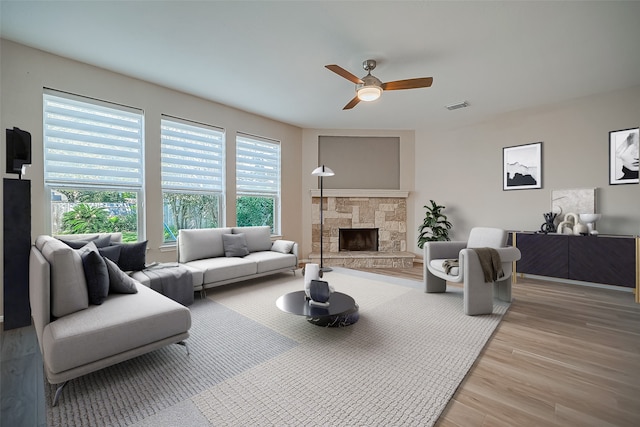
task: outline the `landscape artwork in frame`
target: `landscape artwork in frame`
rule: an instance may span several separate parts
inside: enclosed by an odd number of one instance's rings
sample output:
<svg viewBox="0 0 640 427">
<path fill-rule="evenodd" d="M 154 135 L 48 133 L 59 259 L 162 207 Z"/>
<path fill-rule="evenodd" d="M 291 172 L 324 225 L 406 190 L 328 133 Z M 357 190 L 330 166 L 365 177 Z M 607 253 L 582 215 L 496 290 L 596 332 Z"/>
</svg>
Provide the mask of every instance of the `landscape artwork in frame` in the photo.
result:
<svg viewBox="0 0 640 427">
<path fill-rule="evenodd" d="M 623 130 L 613 131 L 609 132 L 609 184 L 635 184 L 639 183 L 639 148 L 640 128 L 632 128 Z"/>
<path fill-rule="evenodd" d="M 528 144 L 503 148 L 503 190 L 539 189 L 542 188 L 542 142 Z"/>
</svg>

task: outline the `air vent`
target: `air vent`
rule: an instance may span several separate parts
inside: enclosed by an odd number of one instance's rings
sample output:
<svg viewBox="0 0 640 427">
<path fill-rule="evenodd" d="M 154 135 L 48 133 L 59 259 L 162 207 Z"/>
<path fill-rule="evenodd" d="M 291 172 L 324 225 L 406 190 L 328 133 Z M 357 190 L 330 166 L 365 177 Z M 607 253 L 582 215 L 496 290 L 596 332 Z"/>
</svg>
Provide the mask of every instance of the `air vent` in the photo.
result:
<svg viewBox="0 0 640 427">
<path fill-rule="evenodd" d="M 461 101 L 463 102 L 453 103 L 455 104 L 446 105 L 446 108 L 449 110 L 455 110 L 463 108 L 470 106 L 469 105 L 467 101 Z"/>
</svg>

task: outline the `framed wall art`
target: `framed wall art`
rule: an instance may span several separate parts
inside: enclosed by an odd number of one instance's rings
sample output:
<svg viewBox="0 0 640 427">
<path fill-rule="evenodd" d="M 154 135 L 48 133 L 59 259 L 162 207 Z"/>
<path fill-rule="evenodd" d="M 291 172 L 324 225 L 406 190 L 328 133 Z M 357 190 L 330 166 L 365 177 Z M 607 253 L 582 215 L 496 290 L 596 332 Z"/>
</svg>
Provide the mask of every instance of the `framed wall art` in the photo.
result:
<svg viewBox="0 0 640 427">
<path fill-rule="evenodd" d="M 503 148 L 503 190 L 539 189 L 542 188 L 542 142 L 508 147 Z"/>
<path fill-rule="evenodd" d="M 609 132 L 609 185 L 622 184 L 639 184 L 639 179 L 638 171 L 639 169 L 639 144 L 640 132 L 639 128 L 627 129 Z"/>
</svg>

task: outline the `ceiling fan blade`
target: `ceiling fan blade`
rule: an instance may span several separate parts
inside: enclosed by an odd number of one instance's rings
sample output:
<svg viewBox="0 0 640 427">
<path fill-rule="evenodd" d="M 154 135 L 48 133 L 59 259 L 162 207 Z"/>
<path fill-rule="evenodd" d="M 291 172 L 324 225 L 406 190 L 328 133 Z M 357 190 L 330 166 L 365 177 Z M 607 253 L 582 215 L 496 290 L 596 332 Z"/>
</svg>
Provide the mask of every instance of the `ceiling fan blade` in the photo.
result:
<svg viewBox="0 0 640 427">
<path fill-rule="evenodd" d="M 398 90 L 419 88 L 428 87 L 432 86 L 433 79 L 431 76 L 426 78 L 420 78 L 401 80 L 384 83 L 381 86 L 383 90 Z"/>
<path fill-rule="evenodd" d="M 360 100 L 357 95 L 343 107 L 343 110 L 346 110 L 351 109 L 357 105 L 360 101 Z"/>
<path fill-rule="evenodd" d="M 363 81 L 359 78 L 348 71 L 337 65 L 333 64 L 334 65 L 326 65 L 325 67 L 330 70 L 348 80 L 356 84 L 363 84 Z"/>
</svg>

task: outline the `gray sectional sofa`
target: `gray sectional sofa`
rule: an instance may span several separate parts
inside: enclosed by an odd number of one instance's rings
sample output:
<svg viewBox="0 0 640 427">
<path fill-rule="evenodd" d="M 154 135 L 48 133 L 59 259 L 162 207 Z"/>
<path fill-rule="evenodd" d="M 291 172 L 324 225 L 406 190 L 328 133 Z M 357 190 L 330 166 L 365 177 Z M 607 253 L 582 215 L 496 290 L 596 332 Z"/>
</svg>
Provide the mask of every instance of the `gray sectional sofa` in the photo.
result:
<svg viewBox="0 0 640 427">
<path fill-rule="evenodd" d="M 209 288 L 285 271 L 295 271 L 298 267 L 298 244 L 292 241 L 282 240 L 271 241 L 270 226 L 257 226 L 255 227 L 235 227 L 204 229 L 184 229 L 179 231 L 178 242 L 178 262 L 191 270 L 194 286 L 194 291 L 204 291 Z"/>
<path fill-rule="evenodd" d="M 188 338 L 191 324 L 191 316 L 188 308 L 143 285 L 123 272 L 109 267 L 109 286 L 116 284 L 123 288 L 109 288 L 109 293 L 98 305 L 90 303 L 91 288 L 87 287 L 88 277 L 83 262 L 89 259 L 82 250 L 76 250 L 52 236 L 39 236 L 31 250 L 29 271 L 30 275 L 29 286 L 30 299 L 33 321 L 43 359 L 46 378 L 52 384 L 60 384 L 53 401 L 55 405 L 63 388 L 67 381 L 143 354 L 170 344 L 183 343 Z M 92 251 L 96 246 L 92 243 L 86 251 Z M 121 237 L 117 235 L 111 238 L 117 240 Z M 102 275 L 104 282 L 104 269 Z"/>
</svg>

